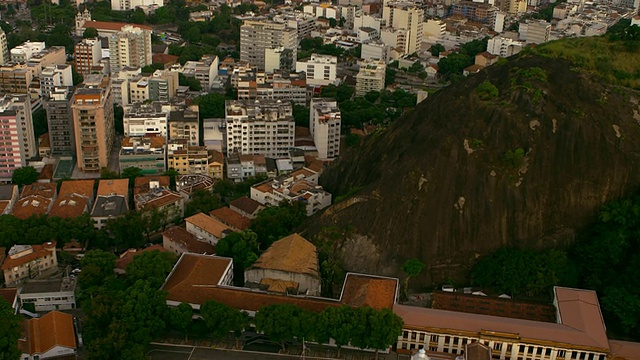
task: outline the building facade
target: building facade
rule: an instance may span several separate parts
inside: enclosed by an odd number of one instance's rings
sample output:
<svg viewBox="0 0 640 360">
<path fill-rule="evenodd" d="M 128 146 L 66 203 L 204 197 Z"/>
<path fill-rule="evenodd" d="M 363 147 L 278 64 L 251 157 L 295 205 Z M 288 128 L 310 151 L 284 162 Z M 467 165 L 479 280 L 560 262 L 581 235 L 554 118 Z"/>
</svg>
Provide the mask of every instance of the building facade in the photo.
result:
<svg viewBox="0 0 640 360">
<path fill-rule="evenodd" d="M 308 61 L 296 61 L 296 71 L 299 72 L 304 71 L 306 75 L 307 84 L 312 85 L 325 85 L 334 84 L 336 80 L 337 58 L 336 56 L 324 55 L 313 53 Z"/>
<path fill-rule="evenodd" d="M 404 53 L 411 54 L 420 50 L 423 34 L 424 10 L 411 3 L 398 1 L 398 2 L 385 1 L 383 9 L 383 19 L 388 27 L 395 29 L 399 29 L 406 30 L 406 39 L 404 45 Z"/>
<path fill-rule="evenodd" d="M 119 154 L 119 168 L 121 172 L 125 169 L 131 167 L 136 167 L 140 169 L 144 175 L 158 175 L 166 172 L 166 149 L 165 138 L 161 136 L 155 136 L 153 137 L 139 137 L 135 138 L 127 137 L 123 139 L 121 148 Z"/>
<path fill-rule="evenodd" d="M 291 103 L 271 100 L 257 100 L 253 102 L 227 100 L 225 105 L 227 128 L 227 149 L 228 153 L 253 154 L 258 154 L 270 157 L 286 157 L 290 148 L 294 147 L 295 129 L 295 121 L 293 117 Z"/>
<path fill-rule="evenodd" d="M 166 138 L 169 114 L 171 110 L 171 105 L 167 103 L 155 102 L 148 104 L 144 104 L 137 102 L 128 107 L 124 115 L 123 119 L 124 135 L 128 137 L 149 137 L 158 136 Z"/>
<path fill-rule="evenodd" d="M 57 87 L 53 90 L 43 96 L 43 105 L 46 111 L 48 127 L 48 134 L 50 141 L 51 155 L 73 155 L 75 152 L 75 139 L 73 118 L 71 110 L 71 102 L 74 91 L 74 87 Z"/>
<path fill-rule="evenodd" d="M 198 105 L 190 105 L 186 106 L 182 105 L 173 105 L 169 117 L 169 140 L 186 140 L 190 146 L 199 146 L 200 139 L 199 128 L 199 109 Z"/>
<path fill-rule="evenodd" d="M 76 308 L 76 300 L 75 295 L 76 279 L 72 277 L 64 277 L 59 279 L 45 280 L 32 280 L 25 283 L 19 295 L 20 302 L 22 307 L 26 304 L 33 304 L 36 312 L 42 312 L 56 310 L 70 310 Z"/>
<path fill-rule="evenodd" d="M 386 64 L 381 60 L 371 60 L 367 61 L 362 61 L 360 65 L 360 69 L 356 77 L 356 85 L 355 96 L 362 96 L 371 91 L 382 91 L 385 87 L 385 80 Z"/>
<path fill-rule="evenodd" d="M 6 33 L 2 30 L 0 28 L 0 65 L 4 65 L 6 63 L 10 61 L 10 54 L 8 48 L 8 43 Z"/>
<path fill-rule="evenodd" d="M 14 245 L 10 250 L 1 267 L 4 273 L 5 286 L 14 286 L 23 282 L 27 279 L 33 278 L 50 269 L 57 269 L 57 256 L 55 246 L 56 242 L 47 242 L 41 245 Z"/>
<path fill-rule="evenodd" d="M 82 84 L 78 86 L 72 100 L 72 113 L 75 135 L 77 166 L 82 172 L 99 172 L 101 168 L 108 166 L 115 136 L 113 105 L 108 76 L 93 74 L 88 76 Z"/>
<path fill-rule="evenodd" d="M 5 182 L 10 182 L 15 169 L 26 166 L 26 160 L 38 155 L 36 143 L 34 134 L 29 97 L 26 95 L 4 95 L 0 100 L 0 127 L 3 133 L 0 142 L 4 146 L 0 146 L 0 181 Z"/>
<path fill-rule="evenodd" d="M 125 25 L 117 32 L 109 36 L 109 58 L 110 72 L 117 73 L 124 67 L 143 67 L 152 64 L 151 30 L 145 28 L 137 27 L 130 25 Z"/>
<path fill-rule="evenodd" d="M 338 156 L 340 151 L 341 115 L 340 110 L 336 101 L 332 99 L 318 98 L 311 99 L 310 110 L 310 131 L 318 152 L 318 158 L 323 159 L 332 159 Z"/>
<path fill-rule="evenodd" d="M 102 59 L 101 43 L 97 37 L 93 39 L 84 39 L 75 45 L 74 50 L 74 62 L 76 70 L 78 73 L 84 76 L 91 74 L 92 68 L 98 65 Z"/>
<path fill-rule="evenodd" d="M 197 79 L 200 83 L 203 90 L 208 91 L 211 89 L 214 80 L 218 75 L 219 58 L 214 55 L 204 55 L 200 61 L 187 61 L 182 67 L 180 72 L 185 76 Z"/>
<path fill-rule="evenodd" d="M 297 59 L 297 49 L 298 41 L 297 30 L 285 24 L 262 20 L 245 20 L 240 30 L 240 59 L 247 62 L 260 70 L 265 70 L 265 50 L 268 49 L 281 47 L 292 51 L 292 59 Z"/>
</svg>

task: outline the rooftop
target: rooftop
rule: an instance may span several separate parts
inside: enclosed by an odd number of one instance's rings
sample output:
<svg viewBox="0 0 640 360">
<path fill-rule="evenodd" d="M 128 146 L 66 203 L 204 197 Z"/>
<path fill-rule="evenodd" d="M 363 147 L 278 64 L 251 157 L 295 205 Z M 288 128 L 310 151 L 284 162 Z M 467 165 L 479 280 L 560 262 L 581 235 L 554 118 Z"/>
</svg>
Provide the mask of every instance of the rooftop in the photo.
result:
<svg viewBox="0 0 640 360">
<path fill-rule="evenodd" d="M 163 252 L 167 252 L 169 251 L 159 244 L 156 244 L 140 250 L 133 249 L 129 249 L 120 255 L 118 259 L 116 259 L 115 264 L 115 268 L 125 270 L 128 265 L 133 261 L 134 257 L 142 253 L 157 250 Z"/>
<path fill-rule="evenodd" d="M 155 188 L 169 188 L 170 184 L 170 176 L 142 176 L 135 178 L 134 183 L 134 196 L 139 194 L 146 193 Z"/>
<path fill-rule="evenodd" d="M 16 193 L 17 191 L 17 185 L 10 184 L 6 184 L 4 185 L 0 185 L 0 200 L 11 200 L 13 196 L 15 190 Z"/>
<path fill-rule="evenodd" d="M 234 211 L 227 207 L 221 207 L 223 208 L 216 209 L 210 212 L 209 215 L 230 227 L 234 228 L 240 231 L 247 229 L 251 224 L 251 220 L 248 218 Z"/>
<path fill-rule="evenodd" d="M 352 273 L 348 273 L 345 279 L 341 296 L 341 302 L 348 305 L 356 307 L 367 306 L 377 309 L 388 308 L 392 308 L 397 298 L 398 280 L 394 278 L 383 277 L 371 275 L 367 275 Z"/>
<path fill-rule="evenodd" d="M 97 195 L 120 195 L 128 198 L 129 190 L 129 179 L 109 179 L 107 180 L 100 180 L 97 192 Z"/>
<path fill-rule="evenodd" d="M 185 219 L 186 222 L 194 225 L 199 228 L 203 229 L 203 230 L 219 239 L 223 237 L 223 232 L 232 230 L 227 227 L 227 226 L 215 219 L 205 214 L 201 212 Z"/>
<path fill-rule="evenodd" d="M 255 213 L 258 209 L 262 207 L 260 203 L 246 196 L 242 197 L 234 200 L 229 203 L 229 205 L 237 208 L 242 211 L 247 212 L 245 213 L 251 214 Z"/>
<path fill-rule="evenodd" d="M 17 296 L 18 290 L 17 288 L 0 288 L 0 299 L 3 299 L 11 305 L 13 305 L 15 301 Z"/>
<path fill-rule="evenodd" d="M 23 248 L 18 245 L 14 245 L 10 251 L 10 256 L 6 257 L 0 269 L 4 270 L 20 266 L 38 258 L 42 258 L 55 252 L 56 241 L 51 242 L 47 242 L 41 245 L 30 245 L 32 251 L 30 252 L 26 251 L 24 255 L 19 256 L 13 256 L 12 253 L 15 247 L 20 247 L 19 250 L 25 250 L 28 248 Z"/>
<path fill-rule="evenodd" d="M 127 201 L 125 197 L 120 195 L 99 195 L 96 200 L 91 213 L 91 217 L 116 217 L 125 214 L 128 210 Z"/>
<path fill-rule="evenodd" d="M 173 227 L 166 230 L 162 233 L 163 237 L 169 239 L 169 240 L 179 244 L 184 250 L 184 252 L 190 252 L 200 254 L 215 254 L 215 248 L 211 245 L 205 242 L 199 240 L 185 229 L 181 227 Z"/>
<path fill-rule="evenodd" d="M 211 177 L 204 175 L 199 175 L 192 174 L 188 175 L 181 175 L 176 178 L 176 187 L 177 191 L 186 193 L 191 194 L 195 191 L 200 189 L 205 190 L 210 190 L 213 185 L 213 180 Z"/>
<path fill-rule="evenodd" d="M 92 21 L 86 21 L 83 26 L 85 29 L 91 27 L 95 28 L 99 31 L 101 30 L 120 31 L 124 26 L 131 25 L 135 28 L 138 28 L 148 30 L 152 30 L 152 28 L 148 26 L 136 24 L 123 23 L 119 22 L 114 22 L 96 21 L 90 20 Z"/>
<path fill-rule="evenodd" d="M 151 192 L 136 195 L 135 199 L 136 209 L 142 211 L 146 211 L 160 208 L 164 206 L 169 204 L 178 202 L 184 199 L 179 195 L 170 190 L 162 189 L 156 189 L 149 191 Z"/>
<path fill-rule="evenodd" d="M 317 251 L 315 246 L 297 233 L 281 239 L 273 243 L 256 261 L 249 269 L 267 269 L 308 275 L 314 277 L 319 277 L 319 268 Z"/>
<path fill-rule="evenodd" d="M 25 283 L 22 288 L 21 294 L 34 294 L 41 293 L 62 292 L 75 291 L 76 279 L 72 277 L 65 277 L 65 278 L 45 280 L 30 280 Z"/>
<path fill-rule="evenodd" d="M 48 313 L 40 318 L 34 318 L 29 320 L 25 320 L 24 328 L 25 332 L 25 339 L 19 340 L 19 347 L 23 353 L 32 354 L 41 354 L 50 350 L 57 346 L 75 349 L 76 345 L 73 320 L 74 316 L 57 311 L 53 311 Z"/>
</svg>

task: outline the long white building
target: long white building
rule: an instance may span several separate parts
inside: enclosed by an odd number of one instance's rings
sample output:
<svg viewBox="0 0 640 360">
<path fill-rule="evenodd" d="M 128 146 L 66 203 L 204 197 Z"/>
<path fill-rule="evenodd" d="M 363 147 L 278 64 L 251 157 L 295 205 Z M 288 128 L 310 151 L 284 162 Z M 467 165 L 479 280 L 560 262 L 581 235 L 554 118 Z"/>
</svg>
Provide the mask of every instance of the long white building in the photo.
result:
<svg viewBox="0 0 640 360">
<path fill-rule="evenodd" d="M 127 108 L 123 119 L 124 131 L 124 135 L 129 137 L 158 136 L 166 138 L 169 115 L 171 110 L 171 105 L 168 103 L 154 102 L 150 104 L 134 103 L 131 107 Z"/>
<path fill-rule="evenodd" d="M 225 106 L 225 114 L 227 134 L 227 152 L 232 153 L 264 155 L 268 157 L 286 157 L 290 149 L 294 147 L 295 129 L 295 121 L 292 114 L 292 103 L 275 100 L 265 100 L 245 101 L 227 100 Z"/>
<path fill-rule="evenodd" d="M 310 131 L 318 152 L 318 158 L 323 159 L 331 159 L 339 156 L 340 144 L 341 120 L 341 114 L 336 100 L 323 98 L 313 98 L 310 104 Z"/>
<path fill-rule="evenodd" d="M 139 7 L 148 7 L 154 5 L 160 7 L 164 6 L 164 0 L 111 0 L 111 9 L 115 11 L 124 11 L 133 10 Z"/>
<path fill-rule="evenodd" d="M 304 71 L 306 74 L 307 85 L 323 85 L 324 86 L 335 83 L 336 79 L 337 60 L 336 56 L 317 54 L 313 53 L 311 58 L 305 61 L 296 61 L 296 71 L 299 72 Z"/>
</svg>

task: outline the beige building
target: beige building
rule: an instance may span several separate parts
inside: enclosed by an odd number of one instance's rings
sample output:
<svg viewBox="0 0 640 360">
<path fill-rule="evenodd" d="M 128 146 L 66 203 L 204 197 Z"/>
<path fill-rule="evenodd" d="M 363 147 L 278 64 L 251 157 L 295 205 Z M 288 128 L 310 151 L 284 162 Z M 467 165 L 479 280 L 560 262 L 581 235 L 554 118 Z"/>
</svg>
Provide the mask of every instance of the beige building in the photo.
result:
<svg viewBox="0 0 640 360">
<path fill-rule="evenodd" d="M 75 45 L 74 50 L 74 63 L 77 72 L 84 76 L 91 74 L 93 67 L 98 66 L 102 58 L 101 44 L 98 38 L 92 39 L 84 39 Z"/>
<path fill-rule="evenodd" d="M 176 170 L 181 174 L 196 174 L 209 176 L 209 153 L 205 146 L 190 146 L 185 143 L 185 140 L 178 140 L 176 141 L 172 141 L 168 144 L 167 157 L 167 162 L 168 168 Z"/>
<path fill-rule="evenodd" d="M 94 74 L 86 77 L 84 83 L 78 86 L 72 100 L 72 113 L 74 125 L 77 165 L 81 172 L 99 172 L 102 167 L 107 167 L 115 136 L 113 105 L 108 76 Z"/>
<path fill-rule="evenodd" d="M 178 255 L 181 255 L 185 253 L 204 254 L 214 255 L 215 251 L 214 246 L 197 238 L 197 237 L 181 227 L 172 227 L 162 232 L 163 242 L 163 247 L 167 250 Z"/>
<path fill-rule="evenodd" d="M 200 241 L 204 241 L 215 246 L 218 241 L 232 231 L 230 228 L 212 217 L 201 212 L 185 219 L 186 226 L 186 230 L 197 237 Z"/>
<path fill-rule="evenodd" d="M 199 146 L 200 139 L 199 130 L 199 109 L 198 105 L 191 105 L 185 106 L 181 105 L 173 106 L 169 114 L 169 140 L 186 140 L 190 146 Z"/>
<path fill-rule="evenodd" d="M 423 37 L 424 10 L 412 3 L 400 1 L 385 1 L 383 9 L 383 19 L 388 27 L 400 30 L 406 30 L 406 35 L 404 44 L 395 46 L 402 46 L 403 50 L 405 54 L 411 54 L 419 50 Z"/>
<path fill-rule="evenodd" d="M 109 59 L 110 69 L 112 73 L 117 73 L 124 67 L 143 67 L 152 63 L 151 34 L 151 30 L 131 25 L 124 25 L 119 32 L 109 35 Z"/>
<path fill-rule="evenodd" d="M 249 101 L 258 100 L 279 100 L 286 103 L 293 102 L 298 105 L 306 105 L 307 97 L 307 81 L 303 72 L 293 73 L 286 71 L 278 71 L 271 73 L 249 71 L 233 75 L 232 77 L 237 78 L 238 100 L 245 100 Z"/>
<path fill-rule="evenodd" d="M 296 233 L 288 236 L 273 243 L 258 259 L 255 263 L 245 270 L 245 282 L 254 284 L 271 292 L 301 294 L 319 296 L 321 292 L 321 282 L 319 272 L 318 255 L 316 247 L 304 238 Z"/>
<path fill-rule="evenodd" d="M 385 87 L 385 80 L 386 64 L 381 60 L 372 60 L 368 61 L 362 61 L 360 64 L 360 69 L 356 77 L 356 87 L 355 96 L 360 97 L 371 91 L 382 91 Z"/>
<path fill-rule="evenodd" d="M 8 254 L 1 267 L 3 271 L 5 284 L 7 286 L 14 286 L 20 284 L 26 279 L 30 279 L 50 270 L 57 269 L 57 265 L 56 242 L 47 242 L 41 245 L 15 245 L 10 249 Z"/>
<path fill-rule="evenodd" d="M 291 54 L 292 64 L 297 58 L 297 49 L 298 41 L 297 30 L 285 24 L 262 20 L 245 20 L 240 30 L 240 57 L 241 61 L 245 61 L 259 70 L 265 70 L 265 52 L 267 49 L 280 48 L 291 50 Z"/>
<path fill-rule="evenodd" d="M 11 94 L 27 94 L 35 76 L 34 68 L 29 67 L 25 64 L 6 63 L 6 64 L 0 67 L 0 93 Z"/>
<path fill-rule="evenodd" d="M 310 131 L 318 152 L 318 158 L 323 159 L 332 159 L 338 156 L 340 152 L 341 116 L 340 110 L 336 101 L 332 99 L 321 98 L 311 99 L 310 110 Z"/>
<path fill-rule="evenodd" d="M 10 61 L 10 54 L 8 48 L 8 44 L 7 37 L 4 31 L 0 29 L 0 65 L 4 65 L 6 63 Z"/>
</svg>

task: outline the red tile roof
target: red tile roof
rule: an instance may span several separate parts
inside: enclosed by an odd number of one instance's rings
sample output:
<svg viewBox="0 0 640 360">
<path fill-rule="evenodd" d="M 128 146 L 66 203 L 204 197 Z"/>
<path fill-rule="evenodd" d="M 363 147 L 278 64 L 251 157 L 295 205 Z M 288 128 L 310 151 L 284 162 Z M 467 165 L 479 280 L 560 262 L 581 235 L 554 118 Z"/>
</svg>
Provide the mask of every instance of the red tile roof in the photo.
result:
<svg viewBox="0 0 640 360">
<path fill-rule="evenodd" d="M 203 230 L 221 240 L 224 231 L 232 231 L 227 226 L 212 217 L 201 212 L 185 219 L 185 223 L 190 223 L 195 226 Z"/>
<path fill-rule="evenodd" d="M 141 193 L 147 193 L 150 189 L 150 184 L 152 181 L 156 181 L 159 183 L 159 187 L 164 188 L 169 188 L 170 184 L 170 176 L 143 176 L 135 178 L 134 183 L 134 196 Z"/>
<path fill-rule="evenodd" d="M 241 231 L 250 227 L 251 221 L 250 219 L 246 217 L 241 215 L 227 207 L 223 207 L 218 209 L 214 210 L 209 213 L 210 216 L 218 220 L 229 227 L 233 228 L 237 231 Z"/>
<path fill-rule="evenodd" d="M 55 241 L 51 242 L 47 242 L 41 245 L 31 245 L 33 252 L 31 253 L 14 259 L 9 256 L 8 255 L 0 268 L 2 270 L 8 269 L 22 265 L 27 263 L 38 258 L 41 258 L 54 253 L 55 251 L 56 242 Z"/>
<path fill-rule="evenodd" d="M 636 360 L 640 359 L 640 343 L 624 341 L 614 340 L 609 341 L 611 351 L 611 355 L 610 359 L 617 360 Z"/>
<path fill-rule="evenodd" d="M 49 212 L 49 216 L 56 216 L 62 218 L 75 218 L 90 210 L 90 201 L 93 197 L 93 189 L 95 184 L 95 180 L 77 180 L 73 181 L 66 181 L 62 183 L 58 197 L 52 206 Z"/>
<path fill-rule="evenodd" d="M 152 56 L 152 62 L 157 64 L 158 63 L 167 65 L 168 64 L 174 64 L 178 62 L 179 56 L 160 53 L 154 53 Z"/>
<path fill-rule="evenodd" d="M 179 202 L 183 199 L 182 197 L 172 192 L 173 191 L 163 190 L 161 196 L 151 200 L 139 206 L 139 211 L 147 211 L 159 208 L 164 206 L 168 204 Z"/>
<path fill-rule="evenodd" d="M 254 214 L 259 208 L 264 207 L 260 203 L 246 196 L 241 197 L 230 202 L 230 206 L 235 207 L 244 212 L 250 214 Z"/>
<path fill-rule="evenodd" d="M 188 232 L 184 228 L 180 227 L 173 227 L 166 230 L 162 233 L 163 241 L 170 241 L 180 245 L 180 247 L 184 249 L 184 252 L 190 252 L 198 254 L 215 254 L 215 247 L 205 242 L 198 240 L 195 236 Z"/>
<path fill-rule="evenodd" d="M 41 317 L 32 319 L 26 321 L 26 338 L 19 341 L 19 346 L 23 353 L 34 355 L 43 353 L 52 349 L 57 346 L 75 349 L 76 345 L 73 321 L 74 316 L 57 311 L 53 311 Z"/>
<path fill-rule="evenodd" d="M 159 244 L 155 244 L 151 246 L 140 250 L 133 249 L 129 249 L 119 256 L 119 257 L 115 262 L 115 268 L 125 270 L 127 266 L 133 261 L 134 257 L 142 253 L 157 250 L 163 252 L 167 252 L 169 251 Z"/>
<path fill-rule="evenodd" d="M 391 309 L 395 302 L 397 296 L 398 280 L 394 278 L 390 278 L 360 274 L 348 273 L 345 279 L 341 296 L 341 302 L 354 307 L 368 306 L 377 309 L 387 308 Z"/>
<path fill-rule="evenodd" d="M 11 305 L 13 305 L 16 299 L 17 295 L 17 288 L 0 288 L 0 298 L 5 300 L 5 301 Z"/>
<path fill-rule="evenodd" d="M 54 183 L 34 183 L 26 186 L 23 189 L 20 198 L 13 208 L 12 213 L 16 218 L 25 219 L 34 215 L 44 215 L 50 208 L 52 202 L 56 195 L 56 189 L 57 185 Z"/>
<path fill-rule="evenodd" d="M 54 172 L 54 168 L 53 164 L 46 164 L 42 169 L 40 172 L 38 176 L 38 180 L 47 180 L 51 181 L 53 177 Z"/>
<path fill-rule="evenodd" d="M 128 198 L 129 190 L 128 186 L 129 184 L 129 179 L 107 179 L 105 180 L 100 180 L 98 188 L 97 195 L 112 195 L 112 194 L 124 196 L 126 198 Z"/>
</svg>

